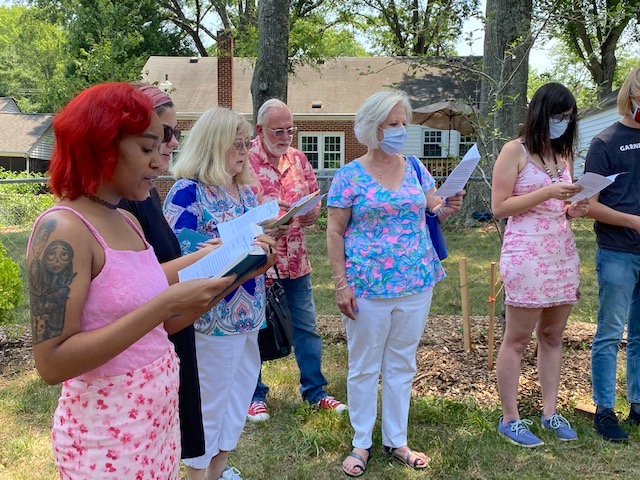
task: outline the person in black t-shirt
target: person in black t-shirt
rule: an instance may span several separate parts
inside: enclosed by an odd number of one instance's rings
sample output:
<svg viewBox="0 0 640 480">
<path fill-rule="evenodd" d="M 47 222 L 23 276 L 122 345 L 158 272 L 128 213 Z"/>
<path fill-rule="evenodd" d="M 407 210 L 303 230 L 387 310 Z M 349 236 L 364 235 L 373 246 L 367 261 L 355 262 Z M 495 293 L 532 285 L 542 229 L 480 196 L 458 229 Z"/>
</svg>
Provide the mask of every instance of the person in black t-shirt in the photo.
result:
<svg viewBox="0 0 640 480">
<path fill-rule="evenodd" d="M 617 105 L 622 118 L 593 138 L 586 159 L 585 171 L 607 176 L 620 174 L 611 185 L 590 200 L 589 216 L 595 219 L 595 230 L 597 239 L 596 266 L 599 288 L 599 308 L 597 320 L 597 328 L 592 347 L 592 371 L 593 399 L 597 406 L 594 423 L 596 431 L 605 439 L 617 442 L 628 440 L 628 435 L 620 426 L 615 413 L 617 356 L 624 329 L 627 324 L 627 397 L 631 405 L 627 423 L 640 425 L 640 321 L 640 187 L 640 80 L 640 66 L 630 72 L 618 94 Z"/>
<path fill-rule="evenodd" d="M 169 336 L 180 359 L 179 413 L 180 417 L 182 451 L 181 458 L 192 458 L 204 455 L 204 434 L 201 415 L 200 394 L 195 347 L 194 326 L 189 326 Z M 159 194 L 156 188 L 152 188 L 148 199 L 144 201 L 132 201 L 123 199 L 118 207 L 128 210 L 139 220 L 147 241 L 151 244 L 160 263 L 181 257 L 180 243 L 164 218 Z M 171 155 L 178 144 L 181 134 L 177 127 L 176 111 L 170 97 L 153 85 L 145 85 L 138 88 L 152 99 L 154 108 L 163 125 L 164 135 L 160 150 L 163 161 L 163 170 L 167 172 Z"/>
</svg>

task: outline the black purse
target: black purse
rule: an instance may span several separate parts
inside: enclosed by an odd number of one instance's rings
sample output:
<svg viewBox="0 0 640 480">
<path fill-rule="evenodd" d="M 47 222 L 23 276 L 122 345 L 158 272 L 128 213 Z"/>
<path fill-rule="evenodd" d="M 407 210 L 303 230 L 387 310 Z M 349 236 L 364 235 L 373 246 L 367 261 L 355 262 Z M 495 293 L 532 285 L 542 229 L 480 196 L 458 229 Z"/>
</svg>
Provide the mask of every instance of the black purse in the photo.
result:
<svg viewBox="0 0 640 480">
<path fill-rule="evenodd" d="M 277 277 L 266 290 L 266 327 L 260 330 L 258 338 L 261 360 L 266 361 L 286 357 L 291 353 L 293 342 L 293 329 L 291 316 L 284 288 L 281 283 L 277 269 L 274 265 Z"/>
</svg>

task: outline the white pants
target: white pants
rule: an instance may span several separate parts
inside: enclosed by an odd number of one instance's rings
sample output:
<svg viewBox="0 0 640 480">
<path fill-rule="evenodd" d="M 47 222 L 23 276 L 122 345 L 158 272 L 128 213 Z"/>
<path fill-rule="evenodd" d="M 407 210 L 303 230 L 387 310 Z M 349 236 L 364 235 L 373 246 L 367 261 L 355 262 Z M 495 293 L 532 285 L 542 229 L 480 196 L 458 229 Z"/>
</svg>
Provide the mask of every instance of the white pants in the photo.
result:
<svg viewBox="0 0 640 480">
<path fill-rule="evenodd" d="M 206 469 L 212 458 L 220 452 L 233 450 L 236 446 L 245 424 L 247 413 L 259 374 L 261 364 L 258 343 L 258 330 L 253 332 L 223 336 L 213 336 L 196 333 L 196 349 L 200 387 L 205 441 L 205 454 L 200 457 L 183 460 L 184 464 L 195 469 Z"/>
<path fill-rule="evenodd" d="M 350 420 L 355 433 L 352 443 L 353 447 L 366 449 L 372 446 L 372 435 L 377 413 L 378 381 L 382 374 L 382 445 L 396 448 L 407 445 L 407 428 L 413 378 L 416 372 L 416 351 L 425 328 L 433 290 L 397 298 L 381 299 L 357 298 L 358 310 L 355 321 L 343 316 L 347 334 L 349 365 L 347 385 Z"/>
</svg>

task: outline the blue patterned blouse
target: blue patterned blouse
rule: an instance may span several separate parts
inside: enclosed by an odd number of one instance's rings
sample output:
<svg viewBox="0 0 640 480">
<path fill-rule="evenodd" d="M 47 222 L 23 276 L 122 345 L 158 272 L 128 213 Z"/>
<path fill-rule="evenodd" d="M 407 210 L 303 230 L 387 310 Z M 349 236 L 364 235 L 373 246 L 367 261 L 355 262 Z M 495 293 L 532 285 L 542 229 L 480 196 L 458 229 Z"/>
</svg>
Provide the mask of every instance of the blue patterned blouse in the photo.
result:
<svg viewBox="0 0 640 480">
<path fill-rule="evenodd" d="M 171 188 L 164 202 L 163 211 L 167 221 L 175 233 L 184 227 L 207 235 L 212 238 L 219 238 L 217 224 L 239 217 L 249 209 L 258 206 L 257 198 L 248 185 L 238 185 L 240 200 L 232 196 L 224 187 L 216 185 L 206 185 L 198 181 L 187 179 L 179 179 Z M 194 325 L 196 331 L 203 334 L 219 336 L 250 332 L 262 328 L 265 322 L 265 279 L 263 274 L 254 279 L 250 279 L 229 294 L 211 310 L 197 320 Z"/>
<path fill-rule="evenodd" d="M 329 191 L 327 203 L 328 207 L 351 208 L 351 216 L 344 234 L 347 281 L 353 286 L 356 297 L 373 298 L 394 298 L 429 290 L 446 275 L 434 250 L 426 228 L 424 212 L 427 204 L 424 192 L 430 190 L 435 184 L 434 179 L 420 162 L 423 185 L 419 184 L 416 173 L 408 160 L 405 166 L 405 175 L 399 190 L 389 190 L 378 183 L 368 172 L 357 159 L 338 169 L 334 177 Z"/>
</svg>

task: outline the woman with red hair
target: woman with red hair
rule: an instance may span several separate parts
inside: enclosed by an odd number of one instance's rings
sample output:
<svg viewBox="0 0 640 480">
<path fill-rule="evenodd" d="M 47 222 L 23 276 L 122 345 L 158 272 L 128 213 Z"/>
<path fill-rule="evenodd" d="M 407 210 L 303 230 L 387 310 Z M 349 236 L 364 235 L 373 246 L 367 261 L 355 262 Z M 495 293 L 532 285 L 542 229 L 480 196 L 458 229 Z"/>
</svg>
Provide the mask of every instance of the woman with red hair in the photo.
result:
<svg viewBox="0 0 640 480">
<path fill-rule="evenodd" d="M 162 163 L 159 147 L 163 139 L 163 125 L 153 111 L 151 99 L 130 84 L 99 84 L 80 93 L 54 118 L 56 144 L 50 170 L 50 187 L 60 202 L 37 219 L 28 245 L 27 260 L 30 289 L 34 362 L 40 375 L 48 384 L 64 383 L 52 425 L 54 457 L 62 478 L 150 478 L 179 479 L 180 431 L 178 421 L 178 361 L 167 335 L 191 324 L 231 288 L 234 279 L 200 279 L 178 284 L 177 272 L 207 253 L 207 249 L 160 265 L 134 217 L 116 207 L 121 199 L 144 200 L 155 183 Z M 272 255 L 266 265 L 252 274 L 263 273 L 273 262 Z M 260 236 L 263 249 L 274 243 Z"/>
</svg>

